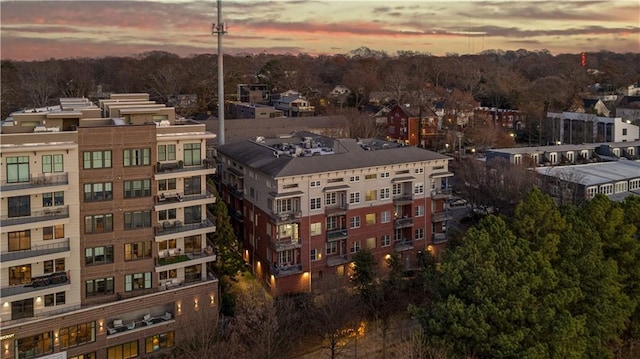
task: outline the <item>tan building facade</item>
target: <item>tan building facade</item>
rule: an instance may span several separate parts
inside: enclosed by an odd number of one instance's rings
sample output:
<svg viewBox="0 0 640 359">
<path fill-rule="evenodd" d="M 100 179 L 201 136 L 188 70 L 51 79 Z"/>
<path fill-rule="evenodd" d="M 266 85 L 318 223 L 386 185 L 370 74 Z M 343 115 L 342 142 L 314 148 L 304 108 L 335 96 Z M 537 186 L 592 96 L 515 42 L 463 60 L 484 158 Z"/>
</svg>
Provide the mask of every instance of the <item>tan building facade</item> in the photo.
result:
<svg viewBox="0 0 640 359">
<path fill-rule="evenodd" d="M 206 178 L 216 172 L 206 156 L 206 140 L 216 137 L 199 124 L 175 118 L 174 110 L 158 104 L 137 104 L 149 101 L 146 94 L 118 94 L 96 106 L 83 99 L 62 99 L 59 108 L 35 110 L 17 114 L 2 128 L 1 187 L 1 303 L 2 358 L 105 358 L 148 357 L 172 350 L 186 335 L 183 328 L 194 327 L 194 319 L 216 322 L 218 306 L 218 282 L 211 272 L 215 257 L 210 237 L 216 226 L 206 206 L 216 202 Z"/>
</svg>

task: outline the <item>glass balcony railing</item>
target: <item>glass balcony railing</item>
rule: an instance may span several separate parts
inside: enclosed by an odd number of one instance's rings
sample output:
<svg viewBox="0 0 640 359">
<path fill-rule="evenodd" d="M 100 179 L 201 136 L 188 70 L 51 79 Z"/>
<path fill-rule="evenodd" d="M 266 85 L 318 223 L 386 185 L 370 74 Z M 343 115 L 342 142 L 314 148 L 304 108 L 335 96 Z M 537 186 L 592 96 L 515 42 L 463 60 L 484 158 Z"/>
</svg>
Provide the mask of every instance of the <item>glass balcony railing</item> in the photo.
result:
<svg viewBox="0 0 640 359">
<path fill-rule="evenodd" d="M 24 189 L 29 188 L 51 186 L 64 185 L 68 184 L 68 173 L 58 173 L 56 174 L 45 174 L 35 175 L 31 177 L 28 181 L 16 182 L 11 182 L 3 181 L 0 185 L 0 191 L 8 191 Z"/>
<path fill-rule="evenodd" d="M 6 226 L 23 224 L 56 219 L 69 217 L 69 206 L 59 206 L 57 207 L 52 207 L 51 209 L 47 209 L 36 211 L 32 211 L 29 215 L 23 216 L 16 216 L 4 215 L 0 216 L 0 226 Z"/>
</svg>

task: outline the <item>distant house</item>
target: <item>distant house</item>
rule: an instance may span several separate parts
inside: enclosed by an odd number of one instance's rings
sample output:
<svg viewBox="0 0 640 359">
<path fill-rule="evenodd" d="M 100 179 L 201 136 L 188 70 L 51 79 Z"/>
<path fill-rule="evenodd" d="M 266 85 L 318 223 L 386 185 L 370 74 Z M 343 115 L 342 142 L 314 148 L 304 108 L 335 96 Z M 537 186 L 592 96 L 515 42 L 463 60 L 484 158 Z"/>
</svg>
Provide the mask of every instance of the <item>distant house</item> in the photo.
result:
<svg viewBox="0 0 640 359">
<path fill-rule="evenodd" d="M 337 85 L 330 91 L 329 95 L 332 96 L 338 96 L 345 95 L 347 96 L 351 94 L 351 90 L 345 86 L 343 85 Z"/>
<path fill-rule="evenodd" d="M 580 107 L 576 108 L 574 112 L 587 113 L 593 113 L 599 116 L 610 117 L 613 112 L 612 110 L 614 106 L 612 102 L 608 101 L 606 103 L 602 100 L 598 98 L 594 99 L 583 99 Z"/>
<path fill-rule="evenodd" d="M 429 147 L 433 146 L 438 135 L 441 125 L 440 120 L 433 110 L 427 107 L 411 106 L 410 104 L 394 105 L 387 115 L 387 139 L 408 145 L 414 146 Z"/>
<path fill-rule="evenodd" d="M 526 119 L 525 115 L 516 110 L 484 107 L 478 107 L 473 112 L 474 114 L 473 119 L 474 125 L 493 124 L 505 128 L 518 130 L 523 128 Z"/>
<path fill-rule="evenodd" d="M 298 94 L 294 94 L 281 97 L 273 101 L 273 105 L 276 110 L 282 111 L 285 116 L 290 117 L 306 117 L 315 115 L 315 110 L 314 106 L 311 106 L 307 100 L 303 97 Z"/>
<path fill-rule="evenodd" d="M 640 125 L 640 95 L 635 96 L 624 96 L 620 101 L 616 109 L 616 117 L 620 117 L 624 121 L 631 121 L 633 124 Z"/>
<path fill-rule="evenodd" d="M 268 105 L 270 101 L 270 92 L 268 84 L 237 84 L 237 98 L 239 102 L 254 104 L 263 104 Z"/>
<path fill-rule="evenodd" d="M 611 142 L 635 141 L 640 139 L 640 127 L 623 120 L 619 117 L 614 118 L 610 117 L 601 117 L 594 114 L 571 112 L 564 112 L 560 113 L 548 113 L 547 117 L 553 121 L 554 125 L 554 132 L 553 137 L 559 139 L 563 143 Z M 557 123 L 557 128 L 554 124 Z"/>
<path fill-rule="evenodd" d="M 261 119 L 283 117 L 284 115 L 282 111 L 278 110 L 271 106 L 261 104 L 251 103 L 233 103 L 230 107 L 232 117 L 238 119 Z"/>
<path fill-rule="evenodd" d="M 387 123 L 387 116 L 391 109 L 388 106 L 384 106 L 374 114 L 371 116 L 374 118 L 376 125 L 386 125 Z"/>
<path fill-rule="evenodd" d="M 372 91 L 369 95 L 369 103 L 378 106 L 386 105 L 390 104 L 393 100 L 392 94 L 390 92 L 382 91 Z"/>
</svg>

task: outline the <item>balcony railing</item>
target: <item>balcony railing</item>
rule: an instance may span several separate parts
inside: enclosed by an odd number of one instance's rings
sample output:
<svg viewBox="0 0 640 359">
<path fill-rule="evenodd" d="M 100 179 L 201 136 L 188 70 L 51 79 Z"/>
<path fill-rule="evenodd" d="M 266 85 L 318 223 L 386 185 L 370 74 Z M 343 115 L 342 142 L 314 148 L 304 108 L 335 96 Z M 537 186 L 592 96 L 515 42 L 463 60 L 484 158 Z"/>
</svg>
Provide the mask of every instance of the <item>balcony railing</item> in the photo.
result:
<svg viewBox="0 0 640 359">
<path fill-rule="evenodd" d="M 178 202 L 184 202 L 198 200 L 207 198 L 211 198 L 214 196 L 210 193 L 200 194 L 185 195 L 179 192 L 173 193 L 162 193 L 156 197 L 156 205 Z"/>
<path fill-rule="evenodd" d="M 431 195 L 432 199 L 446 199 L 451 198 L 452 194 L 452 189 L 450 188 L 446 188 L 448 189 L 431 190 Z"/>
<path fill-rule="evenodd" d="M 46 209 L 38 211 L 32 211 L 29 216 L 10 217 L 7 215 L 0 216 L 0 226 L 16 225 L 36 222 L 64 218 L 69 218 L 69 210 L 68 206 L 60 206 L 50 209 Z"/>
<path fill-rule="evenodd" d="M 195 251 L 187 252 L 183 253 L 181 249 L 178 249 L 179 252 L 162 257 L 156 259 L 156 266 L 161 266 L 190 261 L 196 259 L 207 257 L 211 257 L 211 260 L 216 261 L 216 256 L 213 251 L 213 247 L 208 247 L 203 249 Z"/>
<path fill-rule="evenodd" d="M 327 236 L 326 234 L 327 241 L 330 241 L 344 239 L 348 237 L 348 229 L 335 229 L 333 230 L 327 230 Z"/>
<path fill-rule="evenodd" d="M 302 264 L 295 264 L 277 265 L 273 265 L 272 263 L 271 268 L 271 272 L 277 277 L 282 277 L 302 273 Z"/>
<path fill-rule="evenodd" d="M 302 216 L 302 212 L 298 211 L 294 212 L 288 212 L 272 213 L 272 217 L 275 223 L 286 223 L 290 222 L 299 221 L 300 220 Z"/>
<path fill-rule="evenodd" d="M 412 240 L 404 239 L 401 240 L 394 243 L 394 250 L 397 252 L 409 250 L 414 249 Z"/>
<path fill-rule="evenodd" d="M 0 289 L 0 296 L 4 298 L 9 296 L 32 292 L 38 290 L 40 290 L 46 287 L 49 288 L 64 285 L 69 283 L 69 278 L 66 272 L 58 272 L 50 275 L 41 276 L 32 278 L 30 283 L 19 285 L 14 285 Z"/>
<path fill-rule="evenodd" d="M 302 245 L 302 238 L 295 239 L 289 238 L 288 238 L 284 240 L 275 240 L 273 239 L 270 241 L 273 249 L 277 251 L 280 251 L 300 248 Z"/>
<path fill-rule="evenodd" d="M 67 238 L 63 240 L 53 243 L 33 246 L 29 249 L 16 251 L 7 252 L 0 254 L 0 261 L 4 262 L 21 259 L 34 257 L 43 255 L 56 253 L 65 252 L 70 250 L 70 246 L 69 239 Z"/>
<path fill-rule="evenodd" d="M 239 199 L 243 199 L 244 195 L 244 191 L 242 186 L 238 186 L 228 185 L 227 188 L 227 190 L 230 194 Z"/>
<path fill-rule="evenodd" d="M 434 233 L 433 236 L 433 242 L 435 243 L 439 243 L 447 241 L 446 233 Z"/>
<path fill-rule="evenodd" d="M 409 217 L 404 217 L 406 218 L 399 218 L 394 220 L 394 228 L 399 229 L 399 228 L 403 228 L 412 227 L 413 225 L 413 218 Z"/>
<path fill-rule="evenodd" d="M 162 225 L 155 228 L 155 235 L 158 236 L 176 233 L 199 229 L 206 228 L 215 227 L 215 223 L 208 218 L 196 223 L 184 224 L 180 221 L 165 221 Z"/>
<path fill-rule="evenodd" d="M 341 255 L 331 255 L 326 257 L 327 262 L 327 266 L 335 266 L 349 263 L 351 260 L 349 255 L 348 254 L 345 254 Z"/>
<path fill-rule="evenodd" d="M 341 204 L 329 205 L 325 206 L 325 215 L 328 216 L 333 216 L 346 214 L 349 208 L 349 204 L 347 203 L 343 203 Z"/>
<path fill-rule="evenodd" d="M 201 164 L 191 165 L 186 165 L 183 161 L 167 162 L 159 162 L 154 166 L 155 174 L 180 172 L 201 170 L 206 169 L 215 169 L 215 163 L 210 160 L 204 159 Z"/>
<path fill-rule="evenodd" d="M 439 212 L 433 212 L 431 218 L 432 218 L 432 222 L 437 223 L 437 222 L 441 222 L 453 219 L 453 217 L 446 211 L 441 211 Z"/>
<path fill-rule="evenodd" d="M 29 181 L 21 182 L 12 182 L 2 181 L 0 188 L 1 191 L 7 191 L 38 187 L 51 186 L 64 185 L 68 184 L 68 173 L 57 173 L 59 174 L 44 175 L 46 174 L 35 175 L 30 178 Z"/>
<path fill-rule="evenodd" d="M 409 204 L 413 202 L 413 194 L 403 194 L 401 195 L 397 195 L 393 197 L 393 203 L 398 205 L 402 205 Z"/>
</svg>

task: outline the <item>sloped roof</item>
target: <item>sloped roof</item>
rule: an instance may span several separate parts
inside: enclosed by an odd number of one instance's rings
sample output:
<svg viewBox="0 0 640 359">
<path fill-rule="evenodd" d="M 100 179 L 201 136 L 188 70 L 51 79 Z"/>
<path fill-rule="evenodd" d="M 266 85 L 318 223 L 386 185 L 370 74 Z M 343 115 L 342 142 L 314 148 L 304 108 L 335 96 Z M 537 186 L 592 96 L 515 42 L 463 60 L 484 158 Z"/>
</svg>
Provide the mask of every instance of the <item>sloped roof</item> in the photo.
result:
<svg viewBox="0 0 640 359">
<path fill-rule="evenodd" d="M 262 172 L 267 175 L 274 178 L 353 169 L 432 160 L 447 160 L 451 157 L 416 147 L 393 147 L 377 150 L 366 150 L 357 143 L 355 139 L 333 140 L 333 154 L 303 157 L 292 157 L 288 155 L 282 155 L 276 156 L 274 148 L 249 140 L 216 147 L 219 152 L 246 166 Z M 332 141 L 328 137 L 326 141 Z M 307 134 L 311 136 L 318 136 L 311 134 Z"/>
</svg>

